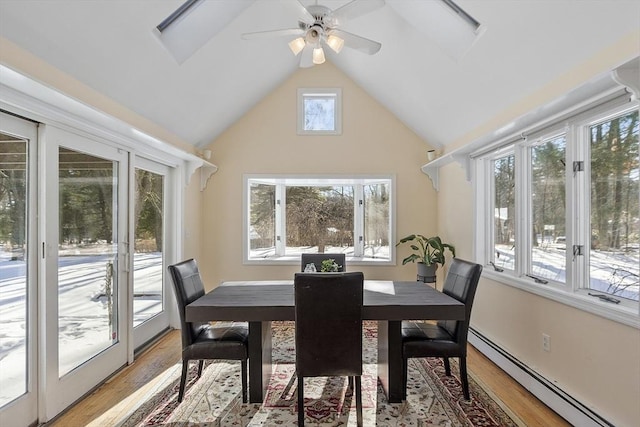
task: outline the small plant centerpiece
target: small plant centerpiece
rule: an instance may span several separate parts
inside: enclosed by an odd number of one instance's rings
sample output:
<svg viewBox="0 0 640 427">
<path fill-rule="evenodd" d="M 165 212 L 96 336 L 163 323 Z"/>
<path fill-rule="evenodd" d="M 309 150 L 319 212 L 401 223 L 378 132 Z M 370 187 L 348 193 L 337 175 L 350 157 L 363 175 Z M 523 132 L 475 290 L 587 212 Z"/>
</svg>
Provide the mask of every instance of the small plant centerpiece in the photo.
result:
<svg viewBox="0 0 640 427">
<path fill-rule="evenodd" d="M 326 259 L 321 262 L 321 272 L 338 272 L 341 267 L 341 266 L 336 263 L 334 259 Z"/>
<path fill-rule="evenodd" d="M 410 243 L 410 247 L 415 252 L 404 258 L 402 264 L 404 265 L 410 262 L 417 262 L 418 274 L 418 279 L 428 283 L 432 283 L 436 281 L 436 273 L 438 265 L 445 265 L 445 251 L 449 250 L 452 256 L 455 257 L 455 249 L 453 245 L 447 243 L 443 243 L 439 236 L 427 237 L 417 234 L 412 234 L 401 239 L 395 246 L 406 243 Z"/>
</svg>

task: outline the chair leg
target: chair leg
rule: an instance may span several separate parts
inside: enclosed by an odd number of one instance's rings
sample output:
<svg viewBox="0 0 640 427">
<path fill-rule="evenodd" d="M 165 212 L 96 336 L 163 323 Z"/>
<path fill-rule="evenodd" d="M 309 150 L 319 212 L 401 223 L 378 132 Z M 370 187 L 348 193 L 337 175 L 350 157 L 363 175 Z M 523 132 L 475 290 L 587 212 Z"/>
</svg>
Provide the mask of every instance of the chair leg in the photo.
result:
<svg viewBox="0 0 640 427">
<path fill-rule="evenodd" d="M 449 358 L 447 357 L 443 357 L 443 361 L 444 363 L 446 376 L 451 376 L 451 372 Z"/>
<path fill-rule="evenodd" d="M 357 426 L 362 427 L 363 423 L 363 412 L 362 405 L 361 382 L 361 376 L 355 376 L 355 388 L 356 400 L 357 422 Z"/>
<path fill-rule="evenodd" d="M 199 360 L 198 370 L 197 375 L 198 379 L 200 377 L 203 369 L 203 366 L 204 360 Z"/>
<path fill-rule="evenodd" d="M 189 360 L 183 360 L 182 369 L 178 399 L 178 402 L 182 402 L 185 387 L 188 368 L 189 362 Z"/>
<path fill-rule="evenodd" d="M 458 359 L 460 359 L 460 377 L 462 384 L 463 389 L 463 393 L 465 400 L 470 400 L 470 394 L 469 389 L 467 369 L 466 362 L 466 356 L 462 356 Z"/>
<path fill-rule="evenodd" d="M 241 361 L 241 370 L 242 392 L 242 399 L 243 403 L 247 403 L 247 361 L 246 359 Z"/>
<path fill-rule="evenodd" d="M 297 389 L 298 397 L 298 427 L 304 427 L 304 393 L 303 388 L 304 380 L 302 376 L 298 376 L 298 391 Z"/>
<path fill-rule="evenodd" d="M 354 377 L 350 376 L 348 378 L 348 383 L 349 389 L 353 390 L 354 386 Z"/>
</svg>

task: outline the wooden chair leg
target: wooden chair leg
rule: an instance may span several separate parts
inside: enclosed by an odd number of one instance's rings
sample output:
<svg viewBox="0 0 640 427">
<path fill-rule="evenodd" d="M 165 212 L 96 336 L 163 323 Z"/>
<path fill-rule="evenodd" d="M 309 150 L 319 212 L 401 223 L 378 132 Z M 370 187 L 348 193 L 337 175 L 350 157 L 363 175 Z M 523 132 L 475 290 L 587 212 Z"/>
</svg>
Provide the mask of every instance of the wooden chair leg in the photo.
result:
<svg viewBox="0 0 640 427">
<path fill-rule="evenodd" d="M 182 369 L 178 399 L 178 402 L 182 402 L 185 387 L 186 383 L 187 372 L 188 370 L 189 360 L 183 360 Z"/>
<path fill-rule="evenodd" d="M 198 379 L 200 377 L 203 369 L 203 366 L 204 360 L 199 360 L 198 370 L 197 375 Z"/>
<path fill-rule="evenodd" d="M 445 368 L 445 372 L 447 376 L 451 376 L 451 372 L 449 359 L 448 357 L 444 357 L 443 360 Z"/>
<path fill-rule="evenodd" d="M 305 417 L 304 409 L 304 396 L 303 377 L 299 376 L 298 379 L 298 387 L 297 391 L 298 395 L 298 427 L 304 427 L 304 415 Z"/>
<path fill-rule="evenodd" d="M 467 369 L 466 362 L 466 357 L 461 355 L 460 360 L 460 377 L 463 389 L 463 393 L 465 400 L 470 400 L 470 394 L 469 389 Z"/>
<path fill-rule="evenodd" d="M 362 405 L 361 376 L 355 376 L 355 387 L 356 401 L 357 423 L 357 427 L 362 427 L 363 423 L 363 412 Z"/>
<path fill-rule="evenodd" d="M 242 399 L 243 403 L 247 403 L 247 361 L 246 359 L 241 361 L 241 370 L 242 392 Z"/>
<path fill-rule="evenodd" d="M 350 376 L 348 378 L 348 385 L 351 390 L 353 390 L 354 386 L 354 377 Z"/>
</svg>

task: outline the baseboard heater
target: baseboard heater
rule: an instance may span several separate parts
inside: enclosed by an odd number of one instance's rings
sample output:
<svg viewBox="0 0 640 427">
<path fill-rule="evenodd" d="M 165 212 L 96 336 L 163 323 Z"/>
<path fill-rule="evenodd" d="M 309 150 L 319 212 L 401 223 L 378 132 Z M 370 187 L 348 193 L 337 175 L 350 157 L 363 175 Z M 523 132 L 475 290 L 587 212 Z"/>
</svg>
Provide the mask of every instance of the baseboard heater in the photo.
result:
<svg viewBox="0 0 640 427">
<path fill-rule="evenodd" d="M 573 425 L 587 427 L 614 427 L 614 424 L 610 422 L 565 392 L 553 383 L 536 372 L 500 347 L 471 326 L 469 330 L 468 342 L 481 352 L 540 400 Z"/>
</svg>

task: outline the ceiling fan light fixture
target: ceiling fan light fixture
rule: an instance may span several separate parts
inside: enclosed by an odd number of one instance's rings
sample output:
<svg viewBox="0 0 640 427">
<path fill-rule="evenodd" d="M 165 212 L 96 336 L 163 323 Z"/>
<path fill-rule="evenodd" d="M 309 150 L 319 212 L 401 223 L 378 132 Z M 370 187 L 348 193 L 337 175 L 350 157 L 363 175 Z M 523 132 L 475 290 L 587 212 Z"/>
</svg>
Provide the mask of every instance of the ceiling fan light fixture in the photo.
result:
<svg viewBox="0 0 640 427">
<path fill-rule="evenodd" d="M 325 56 L 322 47 L 315 47 L 313 51 L 313 63 L 317 65 L 323 64 L 325 61 Z"/>
<path fill-rule="evenodd" d="M 341 38 L 337 36 L 333 35 L 329 35 L 329 36 L 326 43 L 335 53 L 340 53 L 340 52 L 344 46 L 344 40 Z"/>
<path fill-rule="evenodd" d="M 304 49 L 305 45 L 305 40 L 301 37 L 299 37 L 289 42 L 289 46 L 294 55 L 296 55 L 296 56 Z"/>
</svg>

